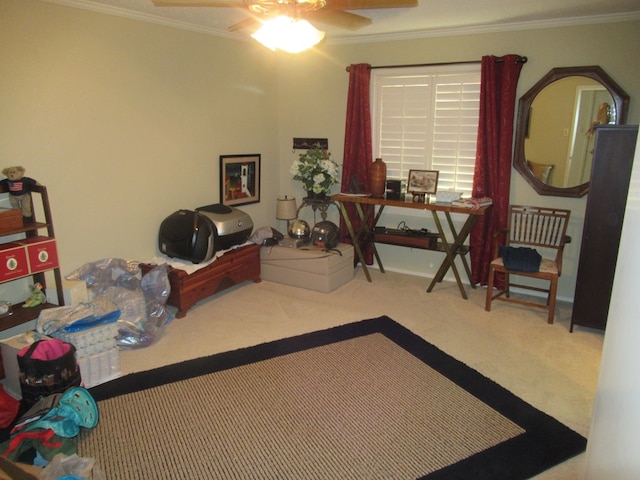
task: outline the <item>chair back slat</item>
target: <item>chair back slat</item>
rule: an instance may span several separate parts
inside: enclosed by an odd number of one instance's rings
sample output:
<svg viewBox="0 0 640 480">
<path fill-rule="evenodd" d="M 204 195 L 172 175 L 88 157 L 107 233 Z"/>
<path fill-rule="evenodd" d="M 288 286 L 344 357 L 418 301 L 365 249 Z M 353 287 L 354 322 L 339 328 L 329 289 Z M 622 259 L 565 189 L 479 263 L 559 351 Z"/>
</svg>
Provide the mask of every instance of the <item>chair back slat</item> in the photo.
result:
<svg viewBox="0 0 640 480">
<path fill-rule="evenodd" d="M 510 232 L 508 244 L 525 246 L 553 248 L 557 250 L 562 243 L 566 235 L 570 214 L 570 210 L 551 208 L 511 205 L 508 220 L 508 228 Z"/>
</svg>

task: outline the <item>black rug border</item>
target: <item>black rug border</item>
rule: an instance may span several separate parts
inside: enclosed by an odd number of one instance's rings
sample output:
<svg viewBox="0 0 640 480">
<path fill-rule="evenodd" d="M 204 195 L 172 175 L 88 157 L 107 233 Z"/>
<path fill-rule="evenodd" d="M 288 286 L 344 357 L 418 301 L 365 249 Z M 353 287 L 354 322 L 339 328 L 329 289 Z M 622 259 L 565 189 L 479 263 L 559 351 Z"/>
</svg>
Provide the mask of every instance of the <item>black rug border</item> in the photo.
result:
<svg viewBox="0 0 640 480">
<path fill-rule="evenodd" d="M 539 410 L 472 368 L 452 357 L 387 316 L 373 318 L 240 349 L 191 360 L 127 375 L 89 389 L 92 395 L 98 402 L 109 398 L 240 366 L 374 333 L 380 333 L 524 429 L 525 433 L 455 464 L 422 477 L 429 480 L 448 479 L 490 480 L 503 479 L 528 479 L 585 451 L 587 439 L 547 414 Z"/>
</svg>

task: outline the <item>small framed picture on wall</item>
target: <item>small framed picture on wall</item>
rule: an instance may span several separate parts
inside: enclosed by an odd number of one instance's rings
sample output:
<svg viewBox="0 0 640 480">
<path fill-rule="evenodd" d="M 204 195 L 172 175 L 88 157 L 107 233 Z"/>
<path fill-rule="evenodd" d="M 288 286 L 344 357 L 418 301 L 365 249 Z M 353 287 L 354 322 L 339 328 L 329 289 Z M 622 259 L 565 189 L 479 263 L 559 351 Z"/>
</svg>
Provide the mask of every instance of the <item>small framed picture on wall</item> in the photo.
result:
<svg viewBox="0 0 640 480">
<path fill-rule="evenodd" d="M 220 155 L 220 203 L 230 206 L 234 206 L 260 202 L 260 166 L 261 154 L 242 154 L 238 155 Z"/>
</svg>

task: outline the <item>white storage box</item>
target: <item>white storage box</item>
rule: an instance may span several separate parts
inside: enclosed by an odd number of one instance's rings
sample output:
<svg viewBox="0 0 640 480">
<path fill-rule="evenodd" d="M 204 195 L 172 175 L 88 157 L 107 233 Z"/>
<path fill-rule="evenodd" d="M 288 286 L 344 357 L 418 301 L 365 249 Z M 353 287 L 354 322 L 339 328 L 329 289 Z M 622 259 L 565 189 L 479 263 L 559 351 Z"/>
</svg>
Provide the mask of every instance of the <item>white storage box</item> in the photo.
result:
<svg viewBox="0 0 640 480">
<path fill-rule="evenodd" d="M 93 355 L 78 357 L 77 361 L 80 368 L 82 383 L 85 388 L 89 388 L 104 383 L 120 376 L 121 371 L 120 364 L 120 353 L 117 346 Z"/>
<path fill-rule="evenodd" d="M 261 279 L 322 292 L 330 292 L 352 280 L 354 275 L 354 250 L 352 246 L 347 244 L 339 244 L 335 251 L 325 251 L 319 247 L 309 246 L 300 248 L 276 247 L 264 247 L 260 248 L 261 264 Z"/>
<path fill-rule="evenodd" d="M 118 327 L 116 322 L 87 329 L 82 331 L 70 333 L 71 332 L 60 331 L 52 334 L 53 338 L 58 338 L 73 345 L 76 349 L 77 357 L 84 357 L 100 353 L 118 346 L 116 345 L 116 337 L 118 333 Z"/>
<path fill-rule="evenodd" d="M 118 322 L 97 326 L 76 332 L 67 332 L 60 330 L 50 335 L 72 344 L 76 349 L 76 356 L 82 379 L 82 383 L 85 388 L 90 388 L 113 379 L 120 375 L 120 355 L 116 340 L 118 333 Z"/>
</svg>

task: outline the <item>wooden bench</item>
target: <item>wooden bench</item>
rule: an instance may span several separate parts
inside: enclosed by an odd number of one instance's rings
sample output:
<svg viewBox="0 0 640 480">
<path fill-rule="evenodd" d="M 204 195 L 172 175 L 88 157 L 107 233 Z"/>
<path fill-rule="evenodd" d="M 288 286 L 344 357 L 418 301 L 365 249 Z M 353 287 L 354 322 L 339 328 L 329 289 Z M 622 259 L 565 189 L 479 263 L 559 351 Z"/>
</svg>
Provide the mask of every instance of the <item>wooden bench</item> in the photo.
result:
<svg viewBox="0 0 640 480">
<path fill-rule="evenodd" d="M 253 244 L 234 249 L 227 252 L 208 265 L 190 274 L 182 270 L 177 269 L 170 266 L 168 270 L 168 276 L 171 289 L 167 304 L 177 308 L 176 319 L 186 316 L 188 310 L 201 300 L 230 287 L 249 280 L 257 283 L 261 281 L 260 258 L 260 245 Z M 140 264 L 143 275 L 156 266 L 152 264 Z"/>
</svg>

